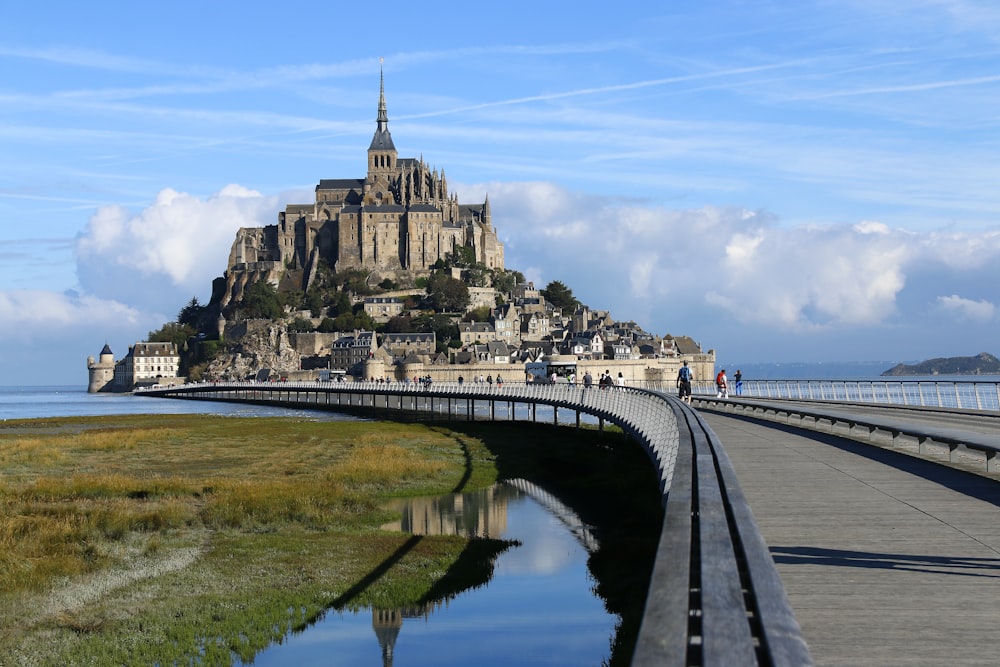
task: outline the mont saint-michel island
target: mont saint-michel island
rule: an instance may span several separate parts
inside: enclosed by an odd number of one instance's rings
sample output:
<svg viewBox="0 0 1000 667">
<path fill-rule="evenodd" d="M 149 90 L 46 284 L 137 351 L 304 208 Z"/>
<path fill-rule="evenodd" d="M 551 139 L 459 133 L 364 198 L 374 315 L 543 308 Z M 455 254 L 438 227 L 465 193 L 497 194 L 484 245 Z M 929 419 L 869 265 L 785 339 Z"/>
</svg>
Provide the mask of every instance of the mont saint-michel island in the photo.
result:
<svg viewBox="0 0 1000 667">
<path fill-rule="evenodd" d="M 173 321 L 131 346 L 120 360 L 108 344 L 87 362 L 90 392 L 126 392 L 146 386 L 222 380 L 390 381 L 403 382 L 429 378 L 433 381 L 580 382 L 589 374 L 595 383 L 609 374 L 619 383 L 636 386 L 672 381 L 685 361 L 699 380 L 714 377 L 715 354 L 687 335 L 652 334 L 633 321 L 617 321 L 609 308 L 592 308 L 576 298 L 570 287 L 555 279 L 542 288 L 526 280 L 521 272 L 505 267 L 504 247 L 493 224 L 490 200 L 463 202 L 449 188 L 445 172 L 417 157 L 399 158 L 389 128 L 384 81 L 380 75 L 376 128 L 367 152 L 367 173 L 361 178 L 320 179 L 312 203 L 287 204 L 274 225 L 238 229 L 223 276 L 213 281 L 211 298 L 206 305 L 193 298 Z"/>
</svg>

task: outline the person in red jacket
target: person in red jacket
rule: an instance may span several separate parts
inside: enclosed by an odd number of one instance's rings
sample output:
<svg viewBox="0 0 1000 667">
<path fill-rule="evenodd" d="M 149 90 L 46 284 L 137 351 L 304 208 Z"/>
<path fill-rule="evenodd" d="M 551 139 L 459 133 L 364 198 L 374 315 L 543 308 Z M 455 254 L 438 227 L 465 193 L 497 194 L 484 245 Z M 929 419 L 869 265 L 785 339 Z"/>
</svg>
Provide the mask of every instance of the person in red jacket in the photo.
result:
<svg viewBox="0 0 1000 667">
<path fill-rule="evenodd" d="M 717 398 L 728 398 L 727 379 L 724 368 L 717 375 L 716 379 L 717 391 Z"/>
</svg>

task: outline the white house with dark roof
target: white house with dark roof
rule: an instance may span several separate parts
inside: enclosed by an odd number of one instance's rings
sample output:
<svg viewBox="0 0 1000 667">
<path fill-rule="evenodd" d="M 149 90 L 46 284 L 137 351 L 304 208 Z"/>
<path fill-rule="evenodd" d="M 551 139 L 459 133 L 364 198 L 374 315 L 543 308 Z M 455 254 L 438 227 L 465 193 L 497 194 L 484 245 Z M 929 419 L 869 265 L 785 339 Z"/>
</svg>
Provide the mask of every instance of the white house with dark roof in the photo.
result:
<svg viewBox="0 0 1000 667">
<path fill-rule="evenodd" d="M 586 358 L 601 359 L 604 355 L 605 340 L 600 331 L 594 330 L 581 332 L 572 334 L 567 342 L 564 353 L 577 356 L 579 358 Z"/>
<path fill-rule="evenodd" d="M 148 386 L 178 377 L 180 365 L 180 356 L 176 345 L 171 342 L 137 342 L 130 347 L 126 356 L 115 364 L 114 384 L 117 391 L 130 391 L 137 386 Z"/>
</svg>

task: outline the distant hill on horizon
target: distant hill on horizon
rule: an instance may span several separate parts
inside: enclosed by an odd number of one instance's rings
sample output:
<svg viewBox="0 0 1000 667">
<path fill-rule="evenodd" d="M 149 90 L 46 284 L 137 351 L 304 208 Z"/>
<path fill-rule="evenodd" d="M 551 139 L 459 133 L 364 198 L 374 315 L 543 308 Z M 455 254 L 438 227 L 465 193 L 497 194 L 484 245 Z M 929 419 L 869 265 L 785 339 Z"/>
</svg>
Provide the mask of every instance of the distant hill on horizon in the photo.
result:
<svg viewBox="0 0 1000 667">
<path fill-rule="evenodd" d="M 884 376 L 974 375 L 1000 375 L 1000 359 L 991 354 L 984 352 L 975 356 L 969 357 L 955 357 L 930 359 L 913 365 L 899 364 L 880 374 Z"/>
<path fill-rule="evenodd" d="M 878 361 L 790 362 L 758 362 L 736 363 L 717 361 L 715 366 L 719 369 L 725 368 L 728 376 L 732 378 L 738 368 L 741 372 L 744 380 L 772 380 L 785 379 L 790 380 L 813 379 L 859 379 L 879 377 L 886 368 L 900 362 L 883 360 Z"/>
</svg>

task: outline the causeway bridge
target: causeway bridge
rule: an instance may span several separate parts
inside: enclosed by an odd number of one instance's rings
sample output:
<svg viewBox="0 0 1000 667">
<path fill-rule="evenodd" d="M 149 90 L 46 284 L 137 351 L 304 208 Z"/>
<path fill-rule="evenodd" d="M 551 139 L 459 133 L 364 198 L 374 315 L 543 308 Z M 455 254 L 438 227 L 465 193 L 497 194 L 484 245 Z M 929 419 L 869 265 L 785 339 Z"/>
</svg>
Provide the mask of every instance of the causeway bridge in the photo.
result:
<svg viewBox="0 0 1000 667">
<path fill-rule="evenodd" d="M 823 399 L 695 396 L 693 409 L 666 392 L 652 389 L 510 384 L 437 384 L 363 383 L 209 383 L 145 390 L 138 395 L 217 401 L 232 401 L 373 415 L 389 419 L 433 418 L 542 421 L 571 427 L 617 425 L 645 449 L 660 481 L 665 516 L 633 665 L 994 665 L 992 642 L 1000 616 L 1000 493 L 994 457 L 1000 449 L 1000 413 L 954 408 L 892 408 Z"/>
</svg>

